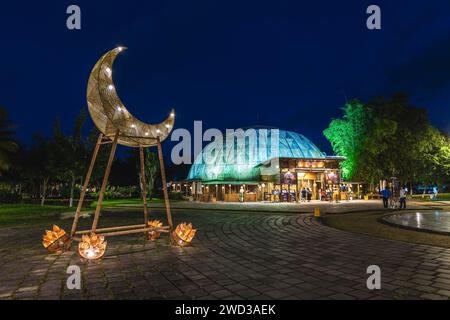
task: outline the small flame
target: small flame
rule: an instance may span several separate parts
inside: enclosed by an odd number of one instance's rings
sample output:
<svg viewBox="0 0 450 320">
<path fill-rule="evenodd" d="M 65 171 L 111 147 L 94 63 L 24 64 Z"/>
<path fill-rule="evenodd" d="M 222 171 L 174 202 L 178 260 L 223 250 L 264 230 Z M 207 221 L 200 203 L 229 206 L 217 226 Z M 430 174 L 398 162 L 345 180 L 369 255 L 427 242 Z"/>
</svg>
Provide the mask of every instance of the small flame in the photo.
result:
<svg viewBox="0 0 450 320">
<path fill-rule="evenodd" d="M 65 235 L 66 235 L 66 232 L 58 226 L 57 225 L 53 225 L 52 230 L 46 230 L 46 232 L 43 236 L 43 241 L 42 243 L 45 248 L 47 248 L 52 244 Z"/>
<path fill-rule="evenodd" d="M 148 221 L 148 226 L 151 227 L 155 228 L 159 228 L 163 226 L 163 223 L 161 221 L 157 220 L 152 220 Z"/>
<path fill-rule="evenodd" d="M 43 235 L 43 239 L 42 243 L 49 253 L 61 253 L 69 248 L 71 243 L 70 238 L 66 232 L 57 225 L 53 225 L 52 230 L 46 230 L 45 234 Z"/>
<path fill-rule="evenodd" d="M 173 235 L 175 242 L 181 246 L 183 246 L 187 245 L 191 242 L 195 235 L 197 230 L 192 228 L 192 223 L 187 224 L 185 223 L 180 223 L 176 228 L 172 235 Z"/>
<path fill-rule="evenodd" d="M 148 233 L 148 239 L 152 241 L 153 241 L 157 240 L 160 236 L 160 232 L 157 230 L 150 230 Z M 147 222 L 148 226 L 148 227 L 155 228 L 160 228 L 164 225 L 163 224 L 161 221 L 157 220 L 151 220 Z"/>
<path fill-rule="evenodd" d="M 91 235 L 83 235 L 80 243 L 79 244 L 78 251 L 81 256 L 86 259 L 92 260 L 102 258 L 106 250 L 107 243 L 103 236 L 99 236 L 94 233 L 89 234 Z"/>
</svg>

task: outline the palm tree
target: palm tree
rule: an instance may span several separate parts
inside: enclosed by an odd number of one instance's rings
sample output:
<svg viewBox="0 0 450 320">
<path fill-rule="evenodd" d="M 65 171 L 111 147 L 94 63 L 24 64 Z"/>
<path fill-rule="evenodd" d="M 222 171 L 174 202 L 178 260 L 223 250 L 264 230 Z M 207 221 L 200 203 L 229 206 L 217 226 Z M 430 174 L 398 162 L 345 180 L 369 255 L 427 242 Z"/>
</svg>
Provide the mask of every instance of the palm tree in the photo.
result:
<svg viewBox="0 0 450 320">
<path fill-rule="evenodd" d="M 13 126 L 9 120 L 8 115 L 6 110 L 0 107 L 0 175 L 5 171 L 9 169 L 11 163 L 10 160 L 11 155 L 18 149 L 18 145 L 13 139 L 14 133 L 12 130 Z"/>
</svg>

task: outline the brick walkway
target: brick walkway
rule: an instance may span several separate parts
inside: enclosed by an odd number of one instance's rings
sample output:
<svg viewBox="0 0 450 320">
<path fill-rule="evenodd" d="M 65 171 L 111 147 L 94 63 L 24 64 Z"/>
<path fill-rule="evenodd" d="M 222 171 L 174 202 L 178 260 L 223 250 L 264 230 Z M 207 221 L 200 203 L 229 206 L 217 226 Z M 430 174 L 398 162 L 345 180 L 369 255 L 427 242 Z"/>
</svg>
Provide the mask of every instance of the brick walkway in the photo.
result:
<svg viewBox="0 0 450 320">
<path fill-rule="evenodd" d="M 0 299 L 160 299 L 387 299 L 448 299 L 450 295 L 450 249 L 385 240 L 344 232 L 326 227 L 315 221 L 310 214 L 271 214 L 212 212 L 175 212 L 176 222 L 192 221 L 199 230 L 192 247 L 182 248 L 169 247 L 166 236 L 155 243 L 146 243 L 140 235 L 109 238 L 107 256 L 100 262 L 82 262 L 75 252 L 67 252 L 60 256 L 48 255 L 39 243 L 43 230 L 17 229 L 0 229 Z M 67 265 L 78 264 L 82 270 L 82 290 L 68 290 L 65 285 Z M 366 267 L 373 264 L 380 265 L 382 274 L 382 290 L 371 291 L 366 288 Z"/>
</svg>

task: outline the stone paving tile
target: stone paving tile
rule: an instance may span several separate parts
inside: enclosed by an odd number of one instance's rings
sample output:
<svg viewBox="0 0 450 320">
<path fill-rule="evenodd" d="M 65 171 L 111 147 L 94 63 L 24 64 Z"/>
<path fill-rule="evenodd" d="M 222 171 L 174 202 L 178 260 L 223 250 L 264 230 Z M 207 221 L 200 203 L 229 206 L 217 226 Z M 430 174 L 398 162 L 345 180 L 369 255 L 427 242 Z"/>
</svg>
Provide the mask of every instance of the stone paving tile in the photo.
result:
<svg viewBox="0 0 450 320">
<path fill-rule="evenodd" d="M 192 221 L 198 232 L 191 248 L 175 248 L 170 246 L 166 237 L 148 244 L 142 237 L 127 236 L 108 239 L 108 249 L 106 257 L 102 261 L 88 262 L 80 260 L 75 250 L 59 255 L 47 255 L 37 239 L 41 237 L 42 230 L 25 230 L 0 229 L 0 238 L 4 245 L 0 252 L 0 299 L 253 299 L 450 299 L 450 249 L 385 240 L 336 230 L 323 226 L 310 215 L 291 212 L 294 208 L 290 207 L 287 213 L 203 212 L 174 212 L 175 221 Z M 382 290 L 368 290 L 366 286 L 366 268 L 372 264 L 380 265 L 382 272 Z M 65 286 L 67 277 L 66 268 L 72 264 L 80 266 L 82 273 L 82 290 L 68 290 Z M 164 220 L 163 214 L 152 211 L 153 214 Z M 140 214 L 126 212 L 140 218 Z"/>
<path fill-rule="evenodd" d="M 420 298 L 430 300 L 445 300 L 447 299 L 443 296 L 435 294 L 425 293 L 427 294 L 422 294 L 420 297 Z"/>
</svg>

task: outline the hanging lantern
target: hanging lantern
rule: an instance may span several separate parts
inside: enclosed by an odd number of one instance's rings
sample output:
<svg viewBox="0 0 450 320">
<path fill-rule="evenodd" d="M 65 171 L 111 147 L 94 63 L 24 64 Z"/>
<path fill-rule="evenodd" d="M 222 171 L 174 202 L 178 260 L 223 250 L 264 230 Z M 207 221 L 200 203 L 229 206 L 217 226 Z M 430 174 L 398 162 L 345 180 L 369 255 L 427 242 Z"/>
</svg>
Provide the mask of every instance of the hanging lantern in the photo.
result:
<svg viewBox="0 0 450 320">
<path fill-rule="evenodd" d="M 163 225 L 161 221 L 157 220 L 150 220 L 152 221 L 148 221 L 148 227 L 154 228 L 157 230 L 150 230 L 148 233 L 148 239 L 152 241 L 153 241 L 157 240 L 160 236 L 160 231 L 159 233 L 158 228 L 162 228 Z"/>
<path fill-rule="evenodd" d="M 83 235 L 78 247 L 78 251 L 80 256 L 86 259 L 90 260 L 94 260 L 99 259 L 103 257 L 105 253 L 107 244 L 103 236 L 99 236 L 94 233 L 89 234 L 91 235 Z"/>
<path fill-rule="evenodd" d="M 70 244 L 70 239 L 66 232 L 57 225 L 53 225 L 52 230 L 53 231 L 47 230 L 43 236 L 43 240 L 42 245 L 47 249 L 49 253 L 61 253 L 65 251 L 69 248 Z"/>
<path fill-rule="evenodd" d="M 197 230 L 193 228 L 191 223 L 187 224 L 185 223 L 181 223 L 176 227 L 175 231 L 172 232 L 172 239 L 174 242 L 176 244 L 183 247 L 189 245 L 195 235 Z"/>
</svg>

